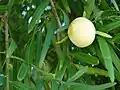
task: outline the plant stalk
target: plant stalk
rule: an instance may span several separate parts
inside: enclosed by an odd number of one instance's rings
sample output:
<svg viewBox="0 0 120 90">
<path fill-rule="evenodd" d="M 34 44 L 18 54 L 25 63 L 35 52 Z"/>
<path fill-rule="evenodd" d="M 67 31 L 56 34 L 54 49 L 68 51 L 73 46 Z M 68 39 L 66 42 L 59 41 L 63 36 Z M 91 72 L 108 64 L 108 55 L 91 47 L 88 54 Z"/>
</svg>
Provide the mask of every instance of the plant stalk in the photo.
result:
<svg viewBox="0 0 120 90">
<path fill-rule="evenodd" d="M 54 15 L 56 20 L 57 20 L 57 23 L 60 29 L 61 25 L 62 26 L 58 15 L 54 4 L 53 0 L 50 0 L 51 5 L 52 9 Z M 58 42 L 60 39 L 60 34 L 58 32 L 57 37 Z"/>
<path fill-rule="evenodd" d="M 60 61 L 59 71 L 63 66 L 63 62 L 65 57 L 64 58 L 63 51 L 61 49 L 61 45 L 60 44 L 58 45 L 57 46 L 55 42 L 54 44 L 58 58 Z M 59 28 L 62 27 L 59 16 L 58 15 L 56 10 L 55 5 L 53 1 L 54 0 L 50 0 L 51 5 L 53 13 L 53 15 L 54 15 L 56 20 L 59 27 Z M 61 34 L 59 33 L 57 33 L 57 39 L 58 40 L 54 39 L 54 42 L 62 40 L 61 39 Z"/>
<path fill-rule="evenodd" d="M 8 24 L 8 12 L 6 12 L 4 16 L 4 20 L 5 32 L 5 48 L 7 52 L 9 45 L 9 37 Z M 8 70 L 9 62 L 9 58 L 6 58 L 6 90 L 9 90 L 9 68 Z M 7 54 L 6 53 L 6 55 L 7 55 Z"/>
</svg>

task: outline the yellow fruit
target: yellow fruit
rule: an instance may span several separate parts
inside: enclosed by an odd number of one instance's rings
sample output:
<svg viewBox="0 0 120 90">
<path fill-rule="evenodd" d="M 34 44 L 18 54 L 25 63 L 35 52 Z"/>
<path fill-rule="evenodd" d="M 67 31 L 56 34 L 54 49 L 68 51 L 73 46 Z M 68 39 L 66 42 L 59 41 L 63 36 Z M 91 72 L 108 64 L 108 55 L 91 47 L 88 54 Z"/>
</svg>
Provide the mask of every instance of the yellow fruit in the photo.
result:
<svg viewBox="0 0 120 90">
<path fill-rule="evenodd" d="M 95 38 L 95 32 L 96 34 L 95 28 L 92 22 L 89 20 L 83 17 L 79 17 L 77 18 L 74 20 L 73 20 L 68 29 L 68 36 L 73 44 L 77 45 L 76 46 L 81 48 L 86 47 L 93 43 L 93 42 Z"/>
</svg>

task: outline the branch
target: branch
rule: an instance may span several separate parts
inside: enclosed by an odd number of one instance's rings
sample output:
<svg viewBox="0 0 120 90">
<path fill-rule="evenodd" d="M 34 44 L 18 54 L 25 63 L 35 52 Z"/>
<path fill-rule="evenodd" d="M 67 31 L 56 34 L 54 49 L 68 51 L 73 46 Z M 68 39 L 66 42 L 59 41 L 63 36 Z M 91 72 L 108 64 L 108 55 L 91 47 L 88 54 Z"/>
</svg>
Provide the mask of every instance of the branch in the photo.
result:
<svg viewBox="0 0 120 90">
<path fill-rule="evenodd" d="M 50 0 L 51 5 L 52 9 L 54 15 L 56 20 L 57 20 L 57 23 L 60 29 L 61 25 L 62 26 L 58 15 L 54 4 L 53 0 Z M 58 42 L 60 39 L 60 34 L 58 32 L 57 37 Z"/>
<path fill-rule="evenodd" d="M 7 11 L 4 15 L 4 19 L 5 33 L 5 46 L 6 52 L 8 50 L 9 44 L 9 36 L 8 32 L 9 34 L 8 27 L 8 14 Z M 6 90 L 9 90 L 9 71 L 8 67 L 9 65 L 9 58 L 6 58 Z"/>
<path fill-rule="evenodd" d="M 60 61 L 59 71 L 63 66 L 63 62 L 64 62 L 63 58 L 65 58 L 63 54 L 63 50 L 62 52 L 60 44 L 58 45 L 54 44 L 58 58 Z M 60 20 L 60 19 L 57 13 L 53 0 L 50 0 L 51 5 L 52 9 L 54 15 L 56 20 L 57 20 L 57 23 L 60 29 L 61 25 L 62 27 Z M 60 41 L 61 40 L 61 36 L 63 36 L 59 33 L 57 33 L 57 41 Z M 56 41 L 56 40 L 55 39 L 55 41 Z"/>
<path fill-rule="evenodd" d="M 50 1 L 52 7 L 53 13 L 56 19 L 59 26 L 60 28 L 62 26 L 59 18 L 54 4 L 53 0 L 50 0 Z"/>
</svg>

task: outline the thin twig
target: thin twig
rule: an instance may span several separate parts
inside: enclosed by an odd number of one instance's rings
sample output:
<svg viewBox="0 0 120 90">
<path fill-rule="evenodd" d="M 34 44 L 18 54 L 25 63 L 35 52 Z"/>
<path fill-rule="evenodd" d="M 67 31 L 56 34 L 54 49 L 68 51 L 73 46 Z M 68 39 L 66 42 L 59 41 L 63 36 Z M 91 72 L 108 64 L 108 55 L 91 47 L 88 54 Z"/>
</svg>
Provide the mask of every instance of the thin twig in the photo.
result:
<svg viewBox="0 0 120 90">
<path fill-rule="evenodd" d="M 5 46 L 6 50 L 7 50 L 9 46 L 9 41 L 8 43 L 9 39 L 8 28 L 8 21 L 7 16 L 8 18 L 7 13 L 7 11 L 4 16 L 5 29 Z"/>
<path fill-rule="evenodd" d="M 53 13 L 56 19 L 59 26 L 60 28 L 62 26 L 58 15 L 53 1 L 54 0 L 50 0 L 53 11 Z"/>
<path fill-rule="evenodd" d="M 7 52 L 9 45 L 9 40 L 8 27 L 8 13 L 6 12 L 4 16 L 4 20 L 5 32 L 5 48 Z M 6 58 L 6 90 L 9 90 L 9 71 L 8 67 L 9 63 L 9 58 Z"/>
<path fill-rule="evenodd" d="M 54 43 L 54 44 L 59 61 L 60 59 L 60 64 L 59 68 L 60 70 L 63 66 L 63 61 L 62 63 L 63 59 L 62 57 L 64 56 L 62 50 L 61 51 L 61 46 L 60 45 L 56 45 L 56 43 Z M 60 20 L 60 19 L 57 13 L 53 0 L 50 0 L 51 5 L 52 9 L 54 15 L 56 20 L 57 20 L 57 23 L 60 29 L 61 25 L 62 27 Z M 59 33 L 57 33 L 57 40 L 54 41 L 60 41 L 61 39 L 61 34 Z"/>
<path fill-rule="evenodd" d="M 54 4 L 53 0 L 50 0 L 51 5 L 53 13 L 55 17 L 55 18 L 57 21 L 59 28 L 62 26 L 58 15 Z M 57 37 L 58 42 L 60 39 L 60 34 L 58 32 Z"/>
</svg>

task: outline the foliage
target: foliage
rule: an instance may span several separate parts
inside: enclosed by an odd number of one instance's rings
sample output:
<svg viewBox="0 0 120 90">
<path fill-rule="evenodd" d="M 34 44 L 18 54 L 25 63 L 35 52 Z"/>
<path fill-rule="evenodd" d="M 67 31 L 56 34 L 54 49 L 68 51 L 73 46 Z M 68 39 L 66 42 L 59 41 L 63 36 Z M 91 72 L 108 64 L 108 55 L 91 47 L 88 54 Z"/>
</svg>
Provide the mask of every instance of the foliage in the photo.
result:
<svg viewBox="0 0 120 90">
<path fill-rule="evenodd" d="M 120 72 L 120 31 L 119 33 L 120 25 L 120 10 L 119 12 L 120 0 L 52 0 L 0 0 L 0 90 L 99 90 L 107 88 L 113 90 L 119 90 Z M 71 21 L 77 17 L 81 17 L 84 16 L 93 22 L 95 26 L 97 31 L 105 32 L 101 36 L 97 35 L 95 40 L 93 44 L 88 47 L 84 48 L 79 48 L 72 44 L 67 37 L 67 29 Z M 5 38 L 8 33 L 5 31 L 8 23 L 9 37 L 9 40 L 7 43 Z M 6 45 L 9 41 L 9 46 L 6 49 Z M 106 35 L 113 36 L 110 38 Z M 5 23 L 7 21 L 6 18 L 9 20 Z M 5 78 L 10 77 L 7 79 Z"/>
</svg>

